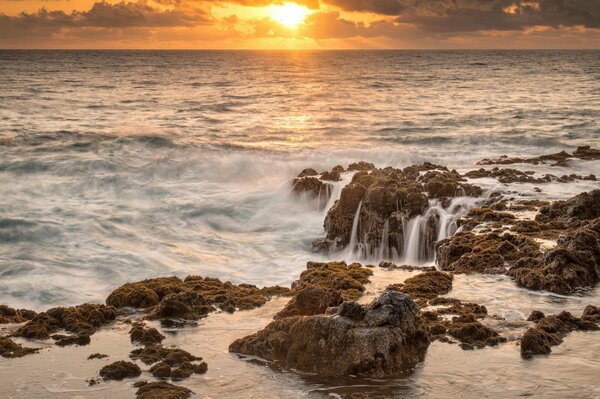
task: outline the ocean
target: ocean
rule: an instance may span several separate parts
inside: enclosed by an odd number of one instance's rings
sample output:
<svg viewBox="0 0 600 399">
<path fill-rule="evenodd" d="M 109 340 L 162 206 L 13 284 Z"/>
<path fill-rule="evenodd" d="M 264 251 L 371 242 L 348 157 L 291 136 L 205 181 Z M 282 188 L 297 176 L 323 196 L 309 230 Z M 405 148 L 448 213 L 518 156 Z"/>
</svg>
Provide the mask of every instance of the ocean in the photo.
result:
<svg viewBox="0 0 600 399">
<path fill-rule="evenodd" d="M 600 148 L 600 51 L 0 51 L 0 304 L 42 310 L 49 307 L 103 301 L 114 288 L 126 282 L 161 276 L 199 275 L 259 285 L 290 285 L 311 260 L 355 259 L 347 252 L 326 255 L 312 251 L 312 241 L 324 236 L 323 223 L 326 211 L 292 195 L 291 180 L 304 168 L 312 167 L 320 171 L 362 160 L 381 166 L 403 167 L 427 161 L 463 171 L 475 169 L 477 160 L 503 155 L 530 156 L 573 150 L 582 144 Z M 507 277 L 460 277 L 456 284 L 464 299 L 482 302 L 505 317 L 525 318 L 532 304 L 547 311 L 573 310 L 578 313 L 591 300 L 522 292 Z M 430 397 L 466 372 L 476 373 L 496 348 L 473 353 L 432 351 L 428 365 L 411 379 L 374 385 L 379 391 Z M 534 380 L 559 378 L 532 367 L 538 360 L 524 365 L 513 348 L 496 351 L 498 366 L 477 376 L 478 381 L 510 382 L 517 374 L 530 372 L 531 380 L 521 380 L 510 393 L 548 395 L 560 388 L 570 393 L 593 373 L 590 367 L 540 391 Z M 335 393 L 335 389 L 287 373 L 276 377 L 261 369 L 260 376 L 241 387 L 223 375 L 207 383 L 207 391 L 231 398 L 236 390 L 246 389 L 258 398 L 268 392 L 287 398 Z M 600 186 L 595 180 L 570 184 L 550 183 L 539 194 L 531 184 L 513 184 L 514 195 L 539 199 L 562 199 Z M 584 338 L 567 342 L 552 364 L 576 364 L 599 360 L 564 359 Z M 600 161 L 574 162 L 563 173 L 600 173 Z M 465 381 L 444 392 L 453 397 L 474 386 Z M 493 179 L 481 183 L 487 194 L 504 186 Z M 547 165 L 526 165 L 539 173 L 561 173 Z M 235 373 L 236 380 L 255 371 L 249 363 Z M 499 387 L 477 388 L 482 395 Z M 589 294 L 597 304 L 600 293 L 596 290 Z M 333 201 L 343 185 L 337 183 Z M 590 353 L 600 351 L 598 341 Z"/>
</svg>

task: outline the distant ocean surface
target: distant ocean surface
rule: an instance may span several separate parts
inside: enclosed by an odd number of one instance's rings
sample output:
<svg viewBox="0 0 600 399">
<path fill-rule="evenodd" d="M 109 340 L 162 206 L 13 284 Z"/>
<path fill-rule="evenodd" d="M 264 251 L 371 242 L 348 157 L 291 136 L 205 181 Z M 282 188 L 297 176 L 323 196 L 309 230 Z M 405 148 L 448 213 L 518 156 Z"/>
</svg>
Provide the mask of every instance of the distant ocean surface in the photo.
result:
<svg viewBox="0 0 600 399">
<path fill-rule="evenodd" d="M 112 289 L 123 283 L 157 276 L 198 274 L 260 285 L 292 283 L 308 261 L 325 258 L 310 251 L 312 240 L 322 235 L 324 213 L 290 195 L 290 179 L 307 166 L 322 170 L 360 160 L 396 167 L 427 161 L 469 170 L 478 159 L 505 154 L 530 156 L 575 149 L 579 144 L 600 147 L 600 51 L 461 51 L 443 52 L 393 51 L 288 52 L 0 51 L 0 303 L 36 308 L 102 301 Z M 558 197 L 572 195 L 559 187 L 547 195 Z"/>
</svg>

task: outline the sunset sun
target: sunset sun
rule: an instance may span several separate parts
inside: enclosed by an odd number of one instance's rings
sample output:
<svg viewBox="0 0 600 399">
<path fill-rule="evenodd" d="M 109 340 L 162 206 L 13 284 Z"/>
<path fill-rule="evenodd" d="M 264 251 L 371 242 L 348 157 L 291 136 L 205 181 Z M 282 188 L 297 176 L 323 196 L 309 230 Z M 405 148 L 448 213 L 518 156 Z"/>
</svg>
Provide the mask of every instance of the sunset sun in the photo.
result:
<svg viewBox="0 0 600 399">
<path fill-rule="evenodd" d="M 288 2 L 282 5 L 270 7 L 270 15 L 272 19 L 281 24 L 291 28 L 295 28 L 304 21 L 310 12 L 307 8 L 296 4 Z"/>
</svg>

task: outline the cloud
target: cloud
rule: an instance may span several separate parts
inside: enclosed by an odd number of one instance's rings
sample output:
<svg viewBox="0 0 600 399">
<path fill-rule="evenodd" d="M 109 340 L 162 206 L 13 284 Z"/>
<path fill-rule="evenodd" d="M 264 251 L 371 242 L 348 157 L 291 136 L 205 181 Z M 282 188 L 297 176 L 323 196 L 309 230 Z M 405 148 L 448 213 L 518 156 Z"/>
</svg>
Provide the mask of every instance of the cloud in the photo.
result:
<svg viewBox="0 0 600 399">
<path fill-rule="evenodd" d="M 21 39 L 28 36 L 38 37 L 61 32 L 63 29 L 86 28 L 158 28 L 165 27 L 194 26 L 208 23 L 209 19 L 204 11 L 189 9 L 159 9 L 142 2 L 123 2 L 112 4 L 103 1 L 94 3 L 89 11 L 75 11 L 68 13 L 61 11 L 49 11 L 43 8 L 33 13 L 23 13 L 13 16 L 0 14 L 0 39 Z"/>
</svg>

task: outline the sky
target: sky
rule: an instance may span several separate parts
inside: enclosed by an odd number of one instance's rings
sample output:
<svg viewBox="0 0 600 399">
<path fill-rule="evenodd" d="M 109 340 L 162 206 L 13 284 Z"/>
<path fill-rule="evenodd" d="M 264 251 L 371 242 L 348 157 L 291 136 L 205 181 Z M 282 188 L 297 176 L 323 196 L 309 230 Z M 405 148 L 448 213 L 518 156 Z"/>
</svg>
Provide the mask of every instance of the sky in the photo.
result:
<svg viewBox="0 0 600 399">
<path fill-rule="evenodd" d="M 0 48 L 129 49 L 442 49 L 537 49 L 600 48 L 600 0 L 295 0 L 228 0 L 224 1 L 202 0 L 0 0 Z"/>
</svg>

